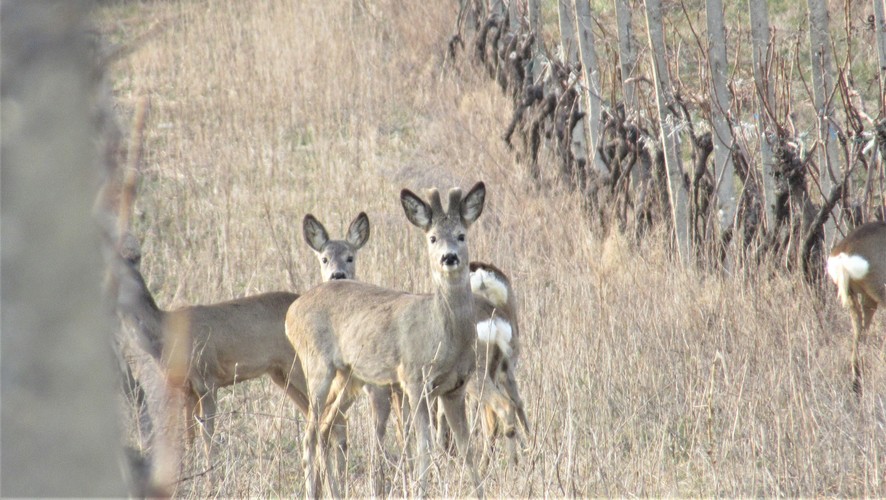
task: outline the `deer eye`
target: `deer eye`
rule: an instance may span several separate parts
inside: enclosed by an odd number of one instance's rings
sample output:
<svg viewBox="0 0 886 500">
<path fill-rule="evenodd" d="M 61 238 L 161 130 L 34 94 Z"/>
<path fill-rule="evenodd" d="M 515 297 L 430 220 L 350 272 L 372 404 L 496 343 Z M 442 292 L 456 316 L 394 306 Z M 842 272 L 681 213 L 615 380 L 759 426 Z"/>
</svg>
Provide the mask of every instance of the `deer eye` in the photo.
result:
<svg viewBox="0 0 886 500">
<path fill-rule="evenodd" d="M 458 241 L 463 242 L 465 241 L 465 234 L 461 234 L 457 236 Z"/>
<path fill-rule="evenodd" d="M 346 260 L 348 263 L 352 263 L 354 261 L 354 257 L 352 256 L 348 256 Z"/>
<path fill-rule="evenodd" d="M 328 258 L 324 257 L 321 260 L 322 264 L 327 264 L 328 262 Z"/>
<path fill-rule="evenodd" d="M 437 237 L 435 236 L 430 236 L 429 239 L 430 243 L 435 243 L 437 241 Z"/>
</svg>

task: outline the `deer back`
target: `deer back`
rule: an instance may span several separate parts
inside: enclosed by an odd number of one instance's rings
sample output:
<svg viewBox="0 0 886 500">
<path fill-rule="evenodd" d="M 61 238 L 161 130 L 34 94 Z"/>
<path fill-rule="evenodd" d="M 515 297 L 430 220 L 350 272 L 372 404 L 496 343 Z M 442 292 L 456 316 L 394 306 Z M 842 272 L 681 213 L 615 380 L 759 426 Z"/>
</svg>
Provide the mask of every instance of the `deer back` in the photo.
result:
<svg viewBox="0 0 886 500">
<path fill-rule="evenodd" d="M 832 249 L 828 261 L 828 272 L 837 281 L 841 273 L 847 274 L 849 289 L 857 293 L 864 293 L 881 305 L 886 303 L 886 222 L 871 222 L 858 227 Z"/>
<path fill-rule="evenodd" d="M 198 373 L 207 387 L 222 387 L 260 376 L 274 369 L 287 372 L 292 364 L 295 354 L 284 333 L 283 320 L 290 304 L 298 298 L 297 294 L 286 292 L 270 292 L 208 305 L 198 305 L 181 308 L 167 313 L 165 323 L 171 325 L 187 325 L 191 345 L 190 349 L 191 371 Z"/>
</svg>

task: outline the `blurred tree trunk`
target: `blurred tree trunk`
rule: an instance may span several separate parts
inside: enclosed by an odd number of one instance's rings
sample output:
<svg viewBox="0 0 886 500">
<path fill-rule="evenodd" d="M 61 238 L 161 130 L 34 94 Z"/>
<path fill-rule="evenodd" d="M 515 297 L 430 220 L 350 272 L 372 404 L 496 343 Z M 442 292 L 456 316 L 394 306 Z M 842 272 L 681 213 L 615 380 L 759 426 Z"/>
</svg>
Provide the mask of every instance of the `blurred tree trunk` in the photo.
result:
<svg viewBox="0 0 886 500">
<path fill-rule="evenodd" d="M 569 68 L 575 67 L 579 61 L 579 44 L 576 32 L 575 9 L 569 0 L 558 0 L 558 15 L 563 62 Z M 588 149 L 584 124 L 584 119 L 577 120 L 571 134 L 571 140 L 570 149 L 575 160 L 577 167 L 574 172 L 576 184 L 580 189 L 584 190 L 588 153 Z M 582 112 L 581 99 L 576 99 L 575 104 L 580 108 L 576 111 Z"/>
<path fill-rule="evenodd" d="M 727 84 L 728 63 L 727 59 L 722 0 L 707 0 L 706 11 L 708 35 L 708 59 L 711 70 L 711 110 L 713 125 L 713 138 L 715 167 L 714 171 L 718 187 L 718 216 L 721 241 L 730 234 L 735 222 L 736 200 L 734 185 L 734 167 L 732 161 L 732 150 L 734 143 L 731 127 L 726 117 L 731 107 L 732 96 Z"/>
<path fill-rule="evenodd" d="M 576 35 L 574 10 L 567 0 L 558 0 L 558 16 L 561 46 L 563 51 L 562 55 L 562 59 L 565 64 L 574 64 L 578 62 L 578 40 Z"/>
<path fill-rule="evenodd" d="M 818 114 L 818 134 L 822 148 L 818 149 L 819 180 L 823 198 L 827 197 L 840 173 L 840 167 L 837 132 L 835 127 L 831 125 L 835 118 L 833 101 L 835 85 L 835 73 L 831 40 L 829 33 L 829 17 L 826 0 L 808 0 L 810 23 L 810 38 L 814 101 Z M 830 216 L 824 224 L 825 244 L 829 246 L 834 243 L 836 229 L 835 218 Z"/>
<path fill-rule="evenodd" d="M 518 5 L 518 0 L 509 0 L 508 5 L 508 27 L 510 32 L 514 33 L 518 31 L 520 24 L 519 12 Z"/>
<path fill-rule="evenodd" d="M 3 171 L 2 194 L 2 362 L 2 496 L 123 496 L 126 491 L 122 475 L 120 435 L 118 424 L 118 385 L 114 376 L 110 309 L 101 296 L 102 261 L 97 226 L 91 215 L 92 203 L 100 183 L 100 161 L 96 145 L 98 127 L 95 110 L 98 72 L 85 24 L 92 3 L 85 1 L 7 2 L 0 4 L 2 23 L 2 161 Z"/>
<path fill-rule="evenodd" d="M 490 5 L 490 14 L 496 18 L 503 19 L 506 11 L 506 8 L 502 0 L 491 0 Z"/>
<path fill-rule="evenodd" d="M 625 111 L 628 121 L 636 118 L 639 107 L 636 94 L 636 85 L 633 80 L 637 59 L 636 52 L 634 48 L 631 21 L 632 17 L 629 0 L 615 0 L 615 5 L 617 17 L 619 53 Z"/>
<path fill-rule="evenodd" d="M 691 245 L 689 227 L 688 195 L 685 184 L 676 125 L 676 117 L 669 109 L 674 102 L 666 59 L 666 48 L 662 21 L 661 0 L 645 0 L 649 44 L 653 60 L 653 71 L 660 127 L 660 139 L 664 153 L 668 179 L 668 188 L 677 249 L 681 261 L 686 265 L 690 260 Z"/>
<path fill-rule="evenodd" d="M 543 70 L 542 65 L 542 51 L 543 43 L 542 36 L 543 32 L 541 18 L 540 0 L 528 0 L 528 9 L 530 30 L 534 36 L 534 41 L 532 47 L 531 82 L 533 84 L 537 82 L 541 76 Z"/>
<path fill-rule="evenodd" d="M 595 51 L 595 41 L 592 29 L 592 15 L 589 0 L 574 0 L 579 46 L 584 83 L 582 95 L 585 107 L 588 111 L 587 115 L 584 119 L 588 125 L 588 149 L 591 160 L 589 167 L 595 168 L 600 174 L 609 175 L 608 169 L 599 154 L 600 128 L 602 109 L 601 90 L 599 80 L 599 69 Z"/>
<path fill-rule="evenodd" d="M 776 216 L 776 190 L 774 173 L 775 165 L 770 136 L 774 133 L 770 124 L 772 119 L 766 111 L 767 107 L 774 111 L 774 90 L 770 84 L 767 69 L 768 52 L 770 43 L 770 34 L 768 14 L 768 8 L 766 0 L 749 0 L 749 8 L 751 27 L 753 63 L 757 102 L 757 125 L 759 132 L 764 190 L 767 231 L 775 232 Z"/>
<path fill-rule="evenodd" d="M 879 69 L 880 99 L 879 106 L 881 118 L 886 118 L 886 0 L 872 0 L 875 22 L 875 33 L 878 50 L 879 64 Z M 880 160 L 886 162 L 886 158 Z"/>
<path fill-rule="evenodd" d="M 637 57 L 633 39 L 631 7 L 628 0 L 614 0 L 617 17 L 620 68 L 624 107 L 625 123 L 631 123 L 637 120 L 639 116 L 639 104 L 636 92 L 636 84 L 633 79 L 637 62 Z M 639 191 L 642 183 L 642 168 L 632 168 L 630 176 L 633 189 Z"/>
</svg>

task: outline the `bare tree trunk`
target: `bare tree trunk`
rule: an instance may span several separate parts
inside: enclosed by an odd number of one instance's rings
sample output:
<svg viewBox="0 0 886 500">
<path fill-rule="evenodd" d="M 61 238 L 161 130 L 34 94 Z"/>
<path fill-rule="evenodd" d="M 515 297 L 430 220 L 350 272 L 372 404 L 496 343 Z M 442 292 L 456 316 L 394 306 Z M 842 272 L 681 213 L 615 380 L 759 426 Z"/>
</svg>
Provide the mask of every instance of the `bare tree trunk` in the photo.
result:
<svg viewBox="0 0 886 500">
<path fill-rule="evenodd" d="M 609 175 L 608 169 L 598 152 L 600 136 L 600 127 L 602 108 L 601 90 L 599 80 L 599 69 L 595 51 L 595 41 L 592 29 L 592 17 L 589 0 L 574 0 L 574 6 L 576 17 L 581 63 L 583 73 L 584 85 L 582 94 L 585 106 L 588 112 L 584 120 L 588 123 L 589 152 L 593 166 L 600 174 Z"/>
<path fill-rule="evenodd" d="M 615 5 L 617 17 L 619 50 L 622 83 L 625 108 L 625 113 L 629 120 L 636 119 L 639 107 L 636 94 L 636 85 L 633 80 L 637 59 L 632 37 L 630 0 L 615 0 Z"/>
<path fill-rule="evenodd" d="M 653 70 L 661 134 L 660 138 L 664 152 L 668 178 L 668 188 L 678 253 L 681 261 L 686 264 L 690 261 L 691 253 L 688 212 L 688 194 L 686 190 L 681 160 L 681 156 L 675 123 L 676 117 L 669 110 L 669 106 L 674 102 L 666 59 L 665 41 L 662 21 L 661 0 L 645 0 L 649 44 L 653 59 Z"/>
<path fill-rule="evenodd" d="M 508 28 L 510 32 L 515 32 L 519 29 L 520 23 L 518 4 L 518 0 L 509 0 L 508 4 L 509 24 Z"/>
<path fill-rule="evenodd" d="M 880 102 L 879 100 L 880 117 L 886 117 L 886 0 L 872 0 L 875 22 L 875 33 L 878 50 L 879 66 Z M 881 160 L 886 162 L 886 159 Z"/>
<path fill-rule="evenodd" d="M 768 12 L 768 6 L 766 0 L 749 0 L 749 9 L 752 35 L 754 76 L 757 100 L 757 126 L 759 131 L 763 178 L 767 227 L 770 232 L 775 230 L 776 216 L 776 190 L 774 174 L 775 167 L 772 147 L 769 138 L 772 133 L 771 118 L 766 111 L 767 107 L 775 105 L 774 91 L 769 82 L 767 70 L 767 62 L 770 39 Z"/>
<path fill-rule="evenodd" d="M 639 104 L 634 77 L 637 64 L 637 57 L 633 39 L 632 18 L 630 0 L 614 0 L 617 17 L 620 68 L 623 97 L 625 121 L 627 123 L 635 122 L 639 117 Z M 630 176 L 633 189 L 639 191 L 642 183 L 642 168 L 632 168 Z"/>
<path fill-rule="evenodd" d="M 0 155 L 3 167 L 2 197 L 3 228 L 2 247 L 2 393 L 2 496 L 123 496 L 126 491 L 122 475 L 116 380 L 113 368 L 110 309 L 101 296 L 102 262 L 97 228 L 90 211 L 99 184 L 100 162 L 96 146 L 97 128 L 95 110 L 97 71 L 84 24 L 91 3 L 84 1 L 57 2 L 2 2 L 2 106 L 4 110 Z"/>
<path fill-rule="evenodd" d="M 830 124 L 835 120 L 833 101 L 835 73 L 829 28 L 827 5 L 826 0 L 808 0 L 810 24 L 810 38 L 814 101 L 818 114 L 818 133 L 822 148 L 818 150 L 819 179 L 823 197 L 827 197 L 839 173 L 840 166 L 836 128 Z M 825 245 L 829 246 L 834 243 L 836 228 L 834 217 L 829 217 L 824 225 Z"/>
<path fill-rule="evenodd" d="M 573 67 L 579 63 L 579 57 L 578 38 L 576 34 L 576 27 L 574 6 L 567 0 L 558 0 L 558 15 L 563 62 L 569 67 Z M 583 169 L 587 167 L 588 149 L 584 123 L 584 119 L 577 121 L 571 133 L 571 140 L 570 149 L 578 167 Z M 579 188 L 583 188 L 584 172 L 578 172 Z M 581 108 L 581 100 L 577 99 L 575 104 Z"/>
<path fill-rule="evenodd" d="M 531 79 L 533 83 L 537 82 L 540 78 L 543 70 L 541 62 L 542 56 L 542 48 L 543 44 L 542 37 L 543 29 L 541 19 L 541 15 L 540 0 L 528 0 L 528 4 L 530 29 L 534 36 L 534 40 L 532 50 Z"/>
<path fill-rule="evenodd" d="M 490 15 L 495 17 L 497 19 L 503 19 L 506 11 L 506 8 L 502 0 L 490 0 Z"/>
<path fill-rule="evenodd" d="M 731 127 L 726 118 L 731 106 L 732 95 L 727 85 L 727 73 L 728 69 L 722 0 L 707 0 L 706 11 L 708 35 L 708 59 L 711 69 L 711 81 L 713 136 L 715 167 L 715 174 L 718 184 L 718 215 L 721 238 L 733 228 L 735 221 L 736 201 L 734 185 L 734 167 L 732 161 L 732 150 L 734 143 Z"/>
<path fill-rule="evenodd" d="M 568 0 L 558 0 L 558 16 L 561 46 L 563 51 L 562 56 L 563 62 L 567 64 L 573 64 L 578 62 L 578 40 L 576 35 L 574 9 Z"/>
</svg>

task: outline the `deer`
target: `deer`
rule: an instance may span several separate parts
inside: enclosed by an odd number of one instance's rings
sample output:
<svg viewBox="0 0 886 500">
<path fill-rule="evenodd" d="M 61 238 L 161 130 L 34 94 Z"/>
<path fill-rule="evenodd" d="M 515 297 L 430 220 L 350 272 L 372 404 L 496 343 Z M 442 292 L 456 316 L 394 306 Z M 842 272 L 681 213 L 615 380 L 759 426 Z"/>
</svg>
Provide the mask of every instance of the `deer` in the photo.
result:
<svg viewBox="0 0 886 500">
<path fill-rule="evenodd" d="M 187 399 L 185 411 L 188 424 L 188 441 L 193 442 L 195 434 L 192 422 L 196 418 L 201 429 L 207 455 L 211 457 L 218 389 L 266 375 L 279 385 L 304 415 L 308 412 L 306 382 L 298 359 L 284 332 L 284 320 L 290 305 L 300 296 L 295 293 L 278 291 L 249 296 L 213 304 L 188 306 L 173 310 L 159 308 L 139 269 L 140 251 L 130 250 L 121 255 L 122 262 L 119 280 L 118 310 L 123 320 L 134 326 L 139 342 L 152 357 L 159 361 L 170 356 L 170 351 L 185 349 L 187 358 L 186 391 Z M 345 240 L 321 240 L 319 228 L 325 236 L 325 229 L 310 213 L 305 220 L 305 235 L 310 234 L 309 245 L 321 255 L 321 268 L 324 280 L 351 279 L 355 278 L 355 253 L 368 241 L 370 228 L 366 213 L 360 213 L 351 224 Z M 164 329 L 175 327 L 184 329 L 186 346 L 165 345 Z M 339 441 L 344 443 L 343 423 L 338 420 L 334 430 Z"/>
<path fill-rule="evenodd" d="M 363 212 L 351 223 L 345 240 L 331 240 L 323 224 L 310 213 L 303 218 L 303 235 L 306 242 L 315 254 L 320 264 L 323 282 L 341 279 L 355 279 L 356 275 L 354 262 L 356 251 L 364 245 L 369 235 L 369 220 Z M 370 407 L 377 440 L 384 443 L 387 425 L 392 406 L 392 398 L 399 401 L 398 394 L 393 392 L 391 387 L 368 386 L 364 387 L 369 397 Z M 336 436 L 336 459 L 339 470 L 343 471 L 347 449 L 346 432 L 346 424 L 342 413 L 331 414 L 333 431 Z M 335 389 L 330 397 L 335 397 Z"/>
<path fill-rule="evenodd" d="M 478 370 L 478 376 L 468 384 L 467 393 L 481 403 L 483 417 L 481 421 L 488 445 L 486 450 L 491 451 L 492 443 L 500 430 L 508 439 L 509 453 L 512 463 L 517 461 L 515 422 L 518 418 L 526 432 L 530 429 L 523 402 L 520 396 L 515 375 L 515 366 L 519 353 L 519 329 L 516 302 L 509 278 L 498 268 L 491 264 L 477 261 L 470 263 L 472 293 L 475 297 L 475 317 L 478 341 L 477 346 L 478 366 L 485 367 L 482 372 Z M 504 388 L 505 398 L 497 387 Z"/>
<path fill-rule="evenodd" d="M 431 438 L 428 399 L 437 398 L 453 431 L 458 449 L 473 480 L 477 494 L 482 496 L 483 490 L 471 453 L 465 407 L 465 386 L 476 367 L 475 344 L 474 302 L 470 287 L 469 256 L 466 233 L 481 214 L 485 203 L 486 187 L 480 181 L 463 196 L 460 188 L 450 188 L 447 210 L 443 209 L 439 190 L 428 190 L 428 203 L 407 188 L 400 192 L 400 202 L 408 221 L 424 233 L 433 285 L 431 293 L 415 294 L 349 280 L 329 281 L 310 289 L 291 305 L 286 315 L 286 334 L 302 362 L 308 390 L 309 407 L 303 442 L 303 460 L 307 496 L 320 496 L 324 472 L 331 495 L 339 496 L 337 480 L 330 472 L 328 454 L 329 427 L 321 419 L 326 412 L 346 412 L 362 385 L 386 386 L 397 384 L 406 396 L 410 409 L 409 420 L 416 434 L 417 470 L 420 492 L 425 493 Z M 345 384 L 328 409 L 327 399 L 336 379 Z"/>
<path fill-rule="evenodd" d="M 865 224 L 854 229 L 840 242 L 834 246 L 827 260 L 827 272 L 836 285 L 838 296 L 843 306 L 849 310 L 854 333 L 851 356 L 852 384 L 853 391 L 857 394 L 861 395 L 861 369 L 859 363 L 859 343 L 866 335 L 878 306 L 886 304 L 886 222 L 879 221 Z"/>
</svg>

